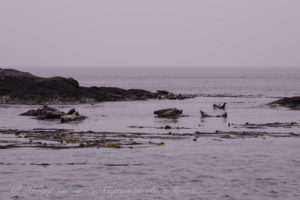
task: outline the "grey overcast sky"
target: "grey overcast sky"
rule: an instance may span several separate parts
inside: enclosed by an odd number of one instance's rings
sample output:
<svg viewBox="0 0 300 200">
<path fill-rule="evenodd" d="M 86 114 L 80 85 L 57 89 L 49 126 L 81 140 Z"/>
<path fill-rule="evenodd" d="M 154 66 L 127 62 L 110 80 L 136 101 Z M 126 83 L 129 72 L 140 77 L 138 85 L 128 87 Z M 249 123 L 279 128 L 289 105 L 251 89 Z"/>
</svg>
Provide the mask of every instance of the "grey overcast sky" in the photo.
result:
<svg viewBox="0 0 300 200">
<path fill-rule="evenodd" d="M 260 67 L 285 66 L 295 67 L 300 66 L 300 0 L 0 0 L 0 66 L 121 66 L 219 66 L 241 67 L 246 66 Z"/>
</svg>

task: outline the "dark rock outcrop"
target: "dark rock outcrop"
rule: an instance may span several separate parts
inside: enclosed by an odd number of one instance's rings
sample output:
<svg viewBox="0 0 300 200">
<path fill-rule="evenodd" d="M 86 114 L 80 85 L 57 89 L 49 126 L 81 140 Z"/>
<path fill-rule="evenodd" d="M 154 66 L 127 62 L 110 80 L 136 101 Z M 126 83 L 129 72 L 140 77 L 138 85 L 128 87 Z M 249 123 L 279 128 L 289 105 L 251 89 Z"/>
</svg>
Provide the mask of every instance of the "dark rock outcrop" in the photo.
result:
<svg viewBox="0 0 300 200">
<path fill-rule="evenodd" d="M 20 114 L 22 116 L 44 116 L 49 115 L 49 118 L 56 118 L 54 117 L 50 117 L 53 115 L 60 115 L 58 114 L 62 115 L 64 113 L 59 111 L 58 110 L 53 108 L 46 105 L 44 105 L 43 108 L 38 109 L 34 110 L 35 109 L 31 110 L 30 110 L 24 113 Z M 61 118 L 59 117 L 61 116 L 57 117 L 57 118 Z"/>
<path fill-rule="evenodd" d="M 181 94 L 176 94 L 163 90 L 158 90 L 156 93 L 158 99 L 162 99 L 177 100 L 181 100 L 191 98 L 193 98 L 197 95 Z"/>
<path fill-rule="evenodd" d="M 273 102 L 269 103 L 271 105 L 278 105 L 286 107 L 292 109 L 296 110 L 300 110 L 300 96 L 297 96 L 293 97 L 289 97 L 283 98 Z"/>
<path fill-rule="evenodd" d="M 81 87 L 77 81 L 71 78 L 57 77 L 45 78 L 32 75 L 32 74 L 12 69 L 0 69 L 0 103 L 23 104 L 54 104 L 77 103 L 87 103 L 109 101 L 141 100 L 160 98 L 164 95 L 167 95 L 162 98 L 169 99 L 173 95 L 177 99 L 191 98 L 191 95 L 175 95 L 166 91 L 160 91 L 153 93 L 149 91 L 138 89 L 131 89 L 127 90 L 114 87 Z"/>
<path fill-rule="evenodd" d="M 20 114 L 22 116 L 32 116 L 37 117 L 35 118 L 39 120 L 60 119 L 62 123 L 70 121 L 81 121 L 87 118 L 87 117 L 79 115 L 79 113 L 73 108 L 66 113 L 58 110 L 54 108 L 44 105 L 42 108 L 34 110 L 30 110 L 24 113 Z"/>
</svg>

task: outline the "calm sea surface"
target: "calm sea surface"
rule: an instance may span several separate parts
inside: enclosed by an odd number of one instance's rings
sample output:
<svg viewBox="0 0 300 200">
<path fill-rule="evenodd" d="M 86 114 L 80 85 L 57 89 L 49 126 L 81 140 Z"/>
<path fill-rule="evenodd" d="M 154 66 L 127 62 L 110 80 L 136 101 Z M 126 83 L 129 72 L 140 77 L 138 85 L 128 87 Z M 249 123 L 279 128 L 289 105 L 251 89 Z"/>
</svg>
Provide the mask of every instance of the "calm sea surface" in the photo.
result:
<svg viewBox="0 0 300 200">
<path fill-rule="evenodd" d="M 192 138 L 181 141 L 166 141 L 164 146 L 159 147 L 128 149 L 80 149 L 74 150 L 14 149 L 0 150 L 0 199 L 143 199 L 243 199 L 285 199 L 289 200 L 300 199 L 299 191 L 300 183 L 300 138 L 275 138 L 266 136 L 265 138 L 231 139 L 214 140 L 210 138 L 200 138 L 195 143 Z M 238 131 L 247 130 L 228 127 L 228 123 L 240 124 L 249 123 L 284 122 L 300 122 L 300 112 L 281 108 L 271 108 L 265 104 L 280 97 L 300 95 L 300 70 L 233 70 L 159 69 L 133 69 L 125 68 L 103 69 L 87 68 L 83 69 L 51 68 L 43 69 L 27 68 L 23 70 L 42 76 L 63 76 L 76 78 L 82 86 L 112 86 L 126 88 L 141 88 L 153 91 L 163 89 L 178 93 L 187 93 L 232 96 L 230 97 L 199 97 L 182 101 L 174 100 L 159 100 L 124 102 L 109 102 L 92 105 L 88 104 L 74 106 L 82 114 L 89 117 L 81 123 L 61 124 L 57 122 L 38 121 L 29 117 L 17 116 L 22 112 L 39 106 L 11 105 L 0 105 L 0 128 L 32 129 L 37 128 L 62 128 L 80 130 L 142 132 L 165 132 L 165 130 L 155 128 L 167 125 L 185 127 L 190 129 L 175 130 L 180 133 L 217 130 Z M 167 107 L 177 107 L 182 109 L 187 116 L 174 120 L 153 118 L 153 110 Z M 220 114 L 222 111 L 212 109 L 212 103 L 228 102 L 228 116 L 226 120 L 213 118 L 204 120 L 200 118 L 200 109 L 213 114 Z M 286 128 L 273 128 L 260 129 L 256 131 L 279 132 L 287 133 L 291 132 L 300 133 L 300 127 Z M 61 105 L 54 107 L 66 111 L 75 105 Z M 43 163 L 54 163 L 47 167 L 32 165 L 27 163 Z M 137 129 L 129 126 L 145 126 L 154 128 Z M 5 136 L 0 135 L 0 140 L 6 140 Z M 73 165 L 67 163 L 79 163 Z"/>
<path fill-rule="evenodd" d="M 121 87 L 126 89 L 135 88 L 139 88 L 154 91 L 163 89 L 178 93 L 209 94 L 247 95 L 280 96 L 293 96 L 300 95 L 300 69 L 253 69 L 249 68 L 241 69 L 219 69 L 173 68 L 125 68 L 93 68 L 89 67 L 83 68 L 20 68 L 21 70 L 28 71 L 34 74 L 47 77 L 52 76 L 59 76 L 72 77 L 78 80 L 82 86 L 106 86 Z"/>
</svg>

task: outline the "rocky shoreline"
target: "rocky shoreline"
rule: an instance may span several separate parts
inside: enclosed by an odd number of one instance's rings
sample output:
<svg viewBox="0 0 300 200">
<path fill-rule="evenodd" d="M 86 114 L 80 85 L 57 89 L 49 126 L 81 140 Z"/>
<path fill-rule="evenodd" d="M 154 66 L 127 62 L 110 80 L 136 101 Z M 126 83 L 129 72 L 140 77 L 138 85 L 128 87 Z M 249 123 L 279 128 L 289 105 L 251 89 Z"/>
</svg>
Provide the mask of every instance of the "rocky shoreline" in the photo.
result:
<svg viewBox="0 0 300 200">
<path fill-rule="evenodd" d="M 35 76 L 29 73 L 11 69 L 0 69 L 0 104 L 69 104 L 92 103 L 111 101 L 125 101 L 136 100 L 159 99 L 177 99 L 179 100 L 196 97 L 194 95 L 176 94 L 166 91 L 151 92 L 143 89 L 131 89 L 127 90 L 114 87 L 84 87 L 79 85 L 78 81 L 72 78 L 56 77 L 46 78 Z"/>
<path fill-rule="evenodd" d="M 297 96 L 293 97 L 286 97 L 273 102 L 269 103 L 269 105 L 277 105 L 289 108 L 295 110 L 300 110 L 300 96 Z"/>
</svg>

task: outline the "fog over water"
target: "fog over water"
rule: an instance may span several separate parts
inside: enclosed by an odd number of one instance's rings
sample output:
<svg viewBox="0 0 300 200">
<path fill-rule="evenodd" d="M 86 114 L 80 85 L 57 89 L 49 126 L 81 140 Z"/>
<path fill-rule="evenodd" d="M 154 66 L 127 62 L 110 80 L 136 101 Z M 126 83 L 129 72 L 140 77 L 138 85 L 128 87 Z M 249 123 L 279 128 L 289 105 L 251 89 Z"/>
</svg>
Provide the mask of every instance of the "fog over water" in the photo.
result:
<svg viewBox="0 0 300 200">
<path fill-rule="evenodd" d="M 87 1 L 75 0 L 28 0 L 24 1 L 10 0 L 0 0 L 0 23 L 1 27 L 0 36 L 0 64 L 8 66 L 109 66 L 187 66 L 252 67 L 300 67 L 300 42 L 299 38 L 300 32 L 299 20 L 300 16 L 300 2 L 296 0 L 207 0 L 203 1 L 195 0 L 154 0 L 148 1 L 142 0 L 91 0 Z"/>
</svg>

